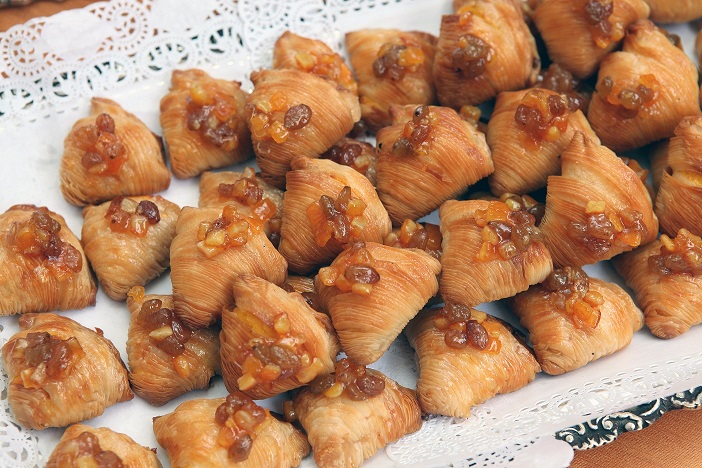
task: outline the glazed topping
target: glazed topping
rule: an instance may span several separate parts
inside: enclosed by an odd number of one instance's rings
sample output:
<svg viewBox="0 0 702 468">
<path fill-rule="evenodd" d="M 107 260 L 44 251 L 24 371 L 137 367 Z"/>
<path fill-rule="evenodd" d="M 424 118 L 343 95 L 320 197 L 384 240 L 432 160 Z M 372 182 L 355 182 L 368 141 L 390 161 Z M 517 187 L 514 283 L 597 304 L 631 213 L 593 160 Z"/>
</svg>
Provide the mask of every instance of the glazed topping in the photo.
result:
<svg viewBox="0 0 702 468">
<path fill-rule="evenodd" d="M 504 202 L 512 211 L 516 211 L 520 210 L 525 211 L 535 217 L 535 225 L 539 225 L 545 213 L 545 205 L 536 200 L 528 195 L 519 195 L 507 192 L 500 195 L 500 201 Z"/>
<path fill-rule="evenodd" d="M 319 157 L 331 160 L 339 164 L 351 167 L 359 173 L 366 175 L 371 181 L 375 179 L 375 172 L 373 155 L 370 151 L 364 154 L 362 143 L 354 142 L 347 142 L 340 144 L 336 144 Z"/>
<path fill-rule="evenodd" d="M 245 357 L 241 370 L 242 374 L 236 382 L 240 390 L 245 391 L 259 384 L 269 384 L 275 381 L 294 377 L 302 384 L 307 383 L 317 376 L 323 367 L 322 361 L 310 353 L 307 349 L 304 338 L 294 333 L 287 313 L 282 311 L 269 322 L 263 320 L 250 311 L 242 308 L 235 308 L 233 312 L 240 324 L 249 329 L 254 338 L 251 338 L 245 348 Z"/>
<path fill-rule="evenodd" d="M 660 238 L 661 245 L 659 254 L 648 257 L 648 262 L 651 268 L 659 275 L 682 274 L 696 276 L 702 273 L 702 238 L 691 233 L 687 229 L 681 228 L 676 237 L 672 239 L 664 233 Z"/>
<path fill-rule="evenodd" d="M 630 87 L 615 82 L 611 76 L 606 76 L 597 84 L 597 91 L 606 102 L 616 107 L 622 118 L 632 118 L 636 116 L 641 109 L 648 108 L 656 102 L 659 94 L 660 84 L 653 74 L 647 74 L 639 77 L 638 81 Z"/>
<path fill-rule="evenodd" d="M 260 232 L 263 224 L 273 213 L 267 208 L 259 212 L 252 210 L 251 216 L 245 216 L 238 212 L 236 205 L 228 205 L 223 208 L 221 216 L 212 222 L 200 222 L 197 234 L 197 248 L 210 259 L 230 247 L 239 247 L 246 244 L 250 236 Z"/>
<path fill-rule="evenodd" d="M 241 463 L 248 459 L 253 444 L 257 434 L 257 430 L 266 419 L 268 415 L 267 411 L 256 404 L 253 400 L 237 390 L 234 390 L 217 409 L 214 416 L 216 423 L 221 426 L 217 438 L 217 442 L 219 446 L 228 450 L 228 456 L 232 463 Z"/>
<path fill-rule="evenodd" d="M 584 7 L 584 14 L 593 40 L 599 48 L 605 48 L 610 44 L 618 41 L 624 37 L 624 25 L 620 22 L 612 23 L 609 17 L 613 14 L 614 0 L 586 0 Z"/>
<path fill-rule="evenodd" d="M 148 333 L 149 338 L 157 347 L 173 357 L 180 356 L 185 350 L 185 345 L 192 335 L 192 330 L 181 322 L 179 318 L 175 315 L 172 309 L 163 307 L 161 299 L 151 299 L 143 302 L 138 318 L 138 323 L 143 326 Z"/>
<path fill-rule="evenodd" d="M 72 368 L 85 354 L 78 340 L 74 337 L 65 339 L 56 338 L 45 332 L 33 332 L 18 340 L 13 351 L 14 356 L 23 358 L 27 367 L 19 374 L 25 388 L 39 388 L 48 380 L 59 380 L 69 374 Z"/>
<path fill-rule="evenodd" d="M 431 111 L 429 106 L 422 105 L 415 109 L 412 119 L 405 124 L 402 134 L 394 143 L 392 149 L 393 153 L 398 156 L 427 155 L 432 139 L 433 125 L 437 120 L 437 116 L 435 112 Z"/>
<path fill-rule="evenodd" d="M 406 73 L 412 73 L 418 70 L 425 60 L 425 56 L 422 49 L 413 45 L 405 44 L 384 43 L 379 49 L 376 60 L 372 64 L 374 75 L 378 78 L 386 78 L 394 81 L 398 81 L 403 79 Z"/>
<path fill-rule="evenodd" d="M 320 269 L 318 275 L 323 284 L 330 287 L 334 286 L 343 292 L 350 291 L 355 294 L 366 296 L 372 292 L 373 285 L 379 282 L 381 278 L 379 273 L 375 267 L 375 260 L 363 242 L 358 242 L 341 254 L 330 266 Z"/>
<path fill-rule="evenodd" d="M 295 58 L 296 63 L 299 69 L 303 71 L 328 78 L 338 83 L 348 89 L 353 87 L 355 82 L 352 72 L 341 57 L 337 53 L 329 54 L 317 53 L 313 51 L 301 51 L 296 53 Z"/>
<path fill-rule="evenodd" d="M 129 233 L 139 236 L 145 236 L 149 226 L 157 224 L 160 220 L 160 213 L 157 205 L 151 201 L 147 200 L 143 200 L 138 203 L 134 200 L 120 196 L 112 200 L 104 217 L 109 221 L 109 225 L 112 231 L 118 232 Z"/>
<path fill-rule="evenodd" d="M 95 123 L 78 128 L 75 132 L 76 145 L 84 152 L 81 158 L 81 164 L 88 173 L 95 175 L 112 176 L 117 174 L 127 158 L 126 148 L 119 138 L 115 133 L 115 122 L 109 114 L 104 113 L 97 116 Z"/>
<path fill-rule="evenodd" d="M 192 131 L 198 132 L 204 141 L 226 151 L 233 151 L 239 146 L 238 130 L 240 125 L 237 111 L 237 102 L 233 96 L 219 90 L 214 84 L 208 85 L 195 82 L 190 85 L 187 101 L 187 128 Z"/>
<path fill-rule="evenodd" d="M 385 388 L 385 380 L 373 371 L 354 363 L 347 358 L 344 358 L 336 362 L 334 374 L 330 374 L 320 375 L 311 382 L 310 387 L 311 392 L 317 394 L 322 394 L 326 397 L 331 398 L 335 398 L 342 395 L 354 401 L 361 401 L 378 396 L 382 393 Z"/>
<path fill-rule="evenodd" d="M 543 289 L 548 293 L 550 301 L 555 307 L 564 312 L 570 317 L 576 328 L 590 327 L 594 328 L 598 325 L 600 318 L 599 306 L 604 303 L 604 298 L 600 293 L 589 290 L 589 278 L 585 272 L 579 268 L 567 267 L 553 270 L 542 284 Z"/>
<path fill-rule="evenodd" d="M 442 236 L 438 225 L 427 223 L 421 224 L 407 218 L 399 229 L 394 229 L 384 240 L 384 244 L 392 247 L 407 248 L 416 248 L 426 252 L 438 260 L 441 254 L 441 248 Z"/>
<path fill-rule="evenodd" d="M 124 466 L 120 457 L 112 451 L 102 449 L 100 445 L 98 437 L 91 432 L 85 431 L 77 437 L 69 442 L 70 449 L 58 457 L 58 466 L 73 466 L 81 468 L 121 468 Z"/>
<path fill-rule="evenodd" d="M 499 338 L 500 328 L 498 322 L 490 318 L 484 313 L 461 304 L 446 304 L 434 317 L 434 324 L 438 330 L 444 332 L 444 341 L 447 346 L 454 349 L 464 349 L 469 345 L 476 349 L 493 353 L 498 353 L 501 348 L 501 342 Z"/>
<path fill-rule="evenodd" d="M 494 55 L 494 50 L 489 44 L 479 37 L 472 34 L 467 34 L 459 38 L 457 46 L 452 52 L 452 63 L 457 73 L 460 73 L 464 78 L 471 79 L 476 78 L 484 74 L 488 64 L 490 63 Z"/>
<path fill-rule="evenodd" d="M 539 89 L 532 89 L 525 94 L 515 112 L 514 119 L 528 138 L 529 142 L 538 145 L 544 142 L 554 142 L 567 130 L 570 113 L 566 100 L 561 96 L 548 93 Z"/>
<path fill-rule="evenodd" d="M 362 216 L 366 207 L 365 203 L 360 198 L 353 198 L 350 186 L 345 186 L 340 192 L 335 200 L 327 195 L 322 195 L 318 201 L 309 205 L 306 213 L 315 236 L 315 240 L 318 246 L 323 247 L 333 238 L 340 244 L 346 244 L 360 237 L 367 224 L 366 219 Z"/>
<path fill-rule="evenodd" d="M 303 128 L 312 120 L 312 109 L 305 104 L 290 105 L 286 96 L 282 91 L 275 91 L 268 100 L 262 100 L 255 104 L 247 107 L 250 113 L 250 127 L 253 137 L 258 140 L 272 140 L 278 143 L 284 143 L 292 132 Z"/>
<path fill-rule="evenodd" d="M 648 233 L 647 229 L 642 220 L 642 213 L 636 210 L 626 209 L 616 212 L 608 210 L 604 201 L 588 201 L 585 210 L 586 219 L 584 223 L 571 222 L 568 227 L 568 232 L 577 239 L 591 252 L 597 255 L 605 255 L 614 245 L 628 250 L 639 246 Z"/>
<path fill-rule="evenodd" d="M 69 243 L 62 240 L 59 236 L 61 228 L 60 223 L 51 217 L 46 209 L 37 209 L 26 222 L 12 224 L 10 231 L 10 237 L 14 249 L 27 258 L 35 258 L 45 262 L 47 267 L 60 282 L 73 274 L 80 272 L 82 268 L 82 257 L 78 249 Z"/>
<path fill-rule="evenodd" d="M 567 98 L 568 104 L 568 108 L 572 113 L 579 109 L 585 112 L 589 102 L 589 96 L 585 93 L 578 90 L 580 84 L 573 74 L 558 64 L 552 63 L 546 71 L 541 72 L 537 80 L 537 87 L 551 90 L 563 95 Z"/>
<path fill-rule="evenodd" d="M 255 171 L 252 167 L 247 167 L 239 178 L 233 184 L 220 183 L 218 187 L 218 192 L 221 198 L 230 199 L 234 199 L 246 206 L 252 206 L 261 201 L 265 192 L 260 188 L 256 178 Z"/>
<path fill-rule="evenodd" d="M 531 244 L 542 240 L 542 234 L 539 228 L 535 226 L 535 216 L 521 208 L 511 209 L 516 205 L 500 202 L 489 202 L 487 209 L 475 210 L 474 217 L 477 226 L 482 228 L 482 244 L 476 256 L 477 261 L 507 260 L 511 259 L 528 249 Z"/>
</svg>

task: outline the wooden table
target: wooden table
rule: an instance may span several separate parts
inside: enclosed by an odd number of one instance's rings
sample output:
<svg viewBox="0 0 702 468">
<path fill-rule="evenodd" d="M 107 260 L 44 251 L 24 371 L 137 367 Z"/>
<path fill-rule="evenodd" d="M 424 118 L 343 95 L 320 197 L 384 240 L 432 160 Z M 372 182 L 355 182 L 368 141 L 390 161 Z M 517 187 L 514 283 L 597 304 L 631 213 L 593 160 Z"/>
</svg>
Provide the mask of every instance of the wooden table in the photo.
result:
<svg viewBox="0 0 702 468">
<path fill-rule="evenodd" d="M 668 413 L 650 427 L 641 431 L 623 434 L 615 442 L 598 448 L 585 451 L 577 451 L 571 468 L 596 468 L 612 466 L 641 467 L 702 467 L 702 410 L 676 410 Z M 21 24 L 34 17 L 51 15 L 66 9 L 83 7 L 96 2 L 89 0 L 67 0 L 62 3 L 42 1 L 24 7 L 0 9 L 0 31 L 5 31 L 15 24 Z"/>
</svg>

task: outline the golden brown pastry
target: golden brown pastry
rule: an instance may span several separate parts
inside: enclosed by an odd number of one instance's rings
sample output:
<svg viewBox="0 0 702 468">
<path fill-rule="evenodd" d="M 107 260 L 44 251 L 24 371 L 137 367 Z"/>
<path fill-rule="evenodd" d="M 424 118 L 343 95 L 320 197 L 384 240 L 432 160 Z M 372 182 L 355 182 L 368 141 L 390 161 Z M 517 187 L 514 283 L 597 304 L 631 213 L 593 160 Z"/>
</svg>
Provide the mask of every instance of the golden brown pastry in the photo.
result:
<svg viewBox="0 0 702 468">
<path fill-rule="evenodd" d="M 217 172 L 204 172 L 200 178 L 200 190 L 199 207 L 217 207 L 222 208 L 230 203 L 237 206 L 239 212 L 249 215 L 253 213 L 259 213 L 268 218 L 263 226 L 266 234 L 273 244 L 277 246 L 280 238 L 280 228 L 282 223 L 283 191 L 270 185 L 261 177 L 257 175 L 252 167 L 248 167 L 240 173 L 227 171 Z"/>
<path fill-rule="evenodd" d="M 367 365 L 378 360 L 405 326 L 438 291 L 438 276 L 441 270 L 440 262 L 423 251 L 415 249 L 400 249 L 370 242 L 355 244 L 340 254 L 329 267 L 322 268 L 314 281 L 322 306 L 328 310 L 344 351 L 349 358 L 360 364 Z"/>
<path fill-rule="evenodd" d="M 247 468 L 274 467 L 285 468 L 298 466 L 310 449 L 304 434 L 289 423 L 280 421 L 239 391 L 235 391 L 225 398 L 189 400 L 179 405 L 174 412 L 154 418 L 153 426 L 157 441 L 166 451 L 173 467 L 199 467 L 206 468 L 235 467 Z"/>
<path fill-rule="evenodd" d="M 535 224 L 536 220 L 533 214 L 522 205 L 495 201 L 472 200 L 464 201 L 449 200 L 442 205 L 439 212 L 441 233 L 443 237 L 441 262 L 442 266 L 441 295 L 448 302 L 472 306 L 511 296 L 526 289 L 531 285 L 544 280 L 553 268 L 551 256 L 542 241 L 542 234 Z"/>
<path fill-rule="evenodd" d="M 88 263 L 79 240 L 70 230 L 62 216 L 45 208 L 32 205 L 14 205 L 0 216 L 0 315 L 6 315 L 57 310 L 80 309 L 94 304 L 97 289 L 90 272 Z"/>
<path fill-rule="evenodd" d="M 60 165 L 60 187 L 65 199 L 75 205 L 97 204 L 114 198 L 120 195 L 128 196 L 149 195 L 167 189 L 170 183 L 170 174 L 165 164 L 161 140 L 150 131 L 143 122 L 133 115 L 127 112 L 115 102 L 107 99 L 94 97 L 91 101 L 90 116 L 77 120 L 64 142 L 64 151 Z"/>
<path fill-rule="evenodd" d="M 702 258 L 702 239 L 682 228 L 674 239 L 662 234 L 660 238 L 643 247 L 613 258 L 613 263 L 618 272 L 623 276 L 626 282 L 634 291 L 637 302 L 643 310 L 646 325 L 655 336 L 662 338 L 673 338 L 689 330 L 691 326 L 702 323 L 702 296 L 698 293 L 702 287 L 702 270 L 699 259 Z"/>
<path fill-rule="evenodd" d="M 302 156 L 317 158 L 347 134 L 361 117 L 358 97 L 346 89 L 340 88 L 333 81 L 294 69 L 256 71 L 251 73 L 251 79 L 255 86 L 254 91 L 247 99 L 246 112 L 257 161 L 263 177 L 272 185 L 282 188 L 285 183 L 285 173 L 290 170 L 290 163 L 295 157 Z"/>
<path fill-rule="evenodd" d="M 702 3 L 696 0 L 646 0 L 650 8 L 650 19 L 658 23 L 670 23 L 687 22 L 695 20 L 702 17 Z"/>
<path fill-rule="evenodd" d="M 376 185 L 376 154 L 374 146 L 366 142 L 350 138 L 343 138 L 324 153 L 320 157 L 324 159 L 328 159 L 340 164 L 351 167 L 367 177 L 374 186 Z"/>
<path fill-rule="evenodd" d="M 488 123 L 486 138 L 492 152 L 495 170 L 489 177 L 491 191 L 498 196 L 505 192 L 516 193 L 528 193 L 545 186 L 548 176 L 558 174 L 560 170 L 560 155 L 570 142 L 575 132 L 580 131 L 595 141 L 599 141 L 584 115 L 579 109 L 570 108 L 567 96 L 543 89 L 530 89 L 511 92 L 503 92 L 498 95 L 492 115 Z"/>
<path fill-rule="evenodd" d="M 351 71 L 342 57 L 321 41 L 297 35 L 289 31 L 285 31 L 276 41 L 273 51 L 273 69 L 296 69 L 330 79 L 354 94 L 358 95 L 358 86 Z"/>
<path fill-rule="evenodd" d="M 8 378 L 8 401 L 14 417 L 21 426 L 33 429 L 43 429 L 49 427 L 61 427 L 98 416 L 108 407 L 123 401 L 131 400 L 134 396 L 130 387 L 126 370 L 118 351 L 110 341 L 102 336 L 102 332 L 88 329 L 68 318 L 51 313 L 27 314 L 19 318 L 19 332 L 12 336 L 2 348 L 2 359 Z"/>
<path fill-rule="evenodd" d="M 633 334 L 643 326 L 643 314 L 636 306 L 628 293 L 616 284 L 589 277 L 579 268 L 564 267 L 553 271 L 543 283 L 533 286 L 527 291 L 516 295 L 510 302 L 521 323 L 528 331 L 536 358 L 544 371 L 552 375 L 559 375 L 581 367 L 590 362 L 623 349 L 630 344 Z"/>
<path fill-rule="evenodd" d="M 675 129 L 675 135 L 669 142 L 664 160 L 660 183 L 655 205 L 655 211 L 659 219 L 661 232 L 674 237 L 681 228 L 685 228 L 698 236 L 702 234 L 702 116 L 698 115 L 684 118 Z"/>
<path fill-rule="evenodd" d="M 698 75 L 694 62 L 678 47 L 674 45 L 668 33 L 646 20 L 639 20 L 627 28 L 622 51 L 613 53 L 603 60 L 598 73 L 597 86 L 588 110 L 587 116 L 593 129 L 599 136 L 603 144 L 617 152 L 636 148 L 660 139 L 673 136 L 675 127 L 683 117 L 700 114 Z"/>
<path fill-rule="evenodd" d="M 287 260 L 291 271 L 300 274 L 308 274 L 320 265 L 329 264 L 347 245 L 356 241 L 382 242 L 383 238 L 391 231 L 390 219 L 374 188 L 367 178 L 351 168 L 323 159 L 296 158 L 292 164 L 293 170 L 287 174 L 287 190 L 284 197 L 283 220 L 279 250 Z"/>
<path fill-rule="evenodd" d="M 282 286 L 283 289 L 289 293 L 294 292 L 300 293 L 305 301 L 313 310 L 327 314 L 327 311 L 321 306 L 318 295 L 315 288 L 314 282 L 314 278 L 305 276 L 289 275 L 288 276 L 285 282 Z"/>
<path fill-rule="evenodd" d="M 263 229 L 264 219 L 244 215 L 238 212 L 235 205 L 228 205 L 223 208 L 200 208 L 184 207 L 177 223 L 176 236 L 171 245 L 171 280 L 173 289 L 174 311 L 179 318 L 192 328 L 203 328 L 215 322 L 220 316 L 223 308 L 233 303 L 231 283 L 239 274 L 248 273 L 264 278 L 276 284 L 283 284 L 287 273 L 287 263 L 267 238 Z"/>
<path fill-rule="evenodd" d="M 335 374 L 320 376 L 308 387 L 295 396 L 293 400 L 294 413 L 307 433 L 309 441 L 313 449 L 314 460 L 319 467 L 358 467 L 381 448 L 407 434 L 417 431 L 421 426 L 421 412 L 414 391 L 401 386 L 378 371 L 363 368 L 345 358 L 336 363 Z"/>
<path fill-rule="evenodd" d="M 134 286 L 143 286 L 159 275 L 169 266 L 170 244 L 174 236 L 180 209 L 177 205 L 159 196 L 129 197 L 121 196 L 97 206 L 87 206 L 83 211 L 82 241 L 87 256 L 106 294 L 114 300 L 126 300 L 128 290 Z"/>
<path fill-rule="evenodd" d="M 517 2 L 510 0 L 475 0 L 462 5 L 456 14 L 443 16 L 433 69 L 434 82 L 441 105 L 458 109 L 464 105 L 476 105 L 491 99 L 500 92 L 524 88 L 534 84 L 540 69 L 540 60 L 533 37 L 529 31 Z"/>
<path fill-rule="evenodd" d="M 608 259 L 620 253 L 650 242 L 656 238 L 658 231 L 658 221 L 653 212 L 648 191 L 636 173 L 611 151 L 598 143 L 590 140 L 580 133 L 576 133 L 573 139 L 561 156 L 562 175 L 550 176 L 548 182 L 545 214 L 541 224 L 544 240 L 557 266 L 580 266 Z"/>
<path fill-rule="evenodd" d="M 618 46 L 628 26 L 636 20 L 647 18 L 649 13 L 648 1 L 638 0 L 542 0 L 534 12 L 532 18 L 546 45 L 551 59 L 573 73 L 577 78 L 584 78 L 593 74 L 604 57 Z"/>
<path fill-rule="evenodd" d="M 207 388 L 211 378 L 215 373 L 221 373 L 219 355 L 219 343 L 218 330 L 212 327 L 203 329 L 193 330 L 179 320 L 173 311 L 173 300 L 171 296 L 159 295 L 145 295 L 142 286 L 130 289 L 127 305 L 131 314 L 130 324 L 126 348 L 128 359 L 130 381 L 135 393 L 153 405 L 160 406 L 190 390 Z"/>
<path fill-rule="evenodd" d="M 160 120 L 173 174 L 180 179 L 195 176 L 208 169 L 219 168 L 247 160 L 252 156 L 251 137 L 245 121 L 245 105 L 247 93 L 241 89 L 241 83 L 213 78 L 203 71 L 196 69 L 173 70 L 170 91 L 162 99 L 160 105 Z"/>
<path fill-rule="evenodd" d="M 391 105 L 432 104 L 435 100 L 435 90 L 432 81 L 432 67 L 435 53 L 436 37 L 427 33 L 415 31 L 402 31 L 394 29 L 365 29 L 347 33 L 345 38 L 351 64 L 358 80 L 358 89 L 363 120 L 373 132 L 392 123 L 389 109 Z"/>
<path fill-rule="evenodd" d="M 391 233 L 387 235 L 383 241 L 384 244 L 392 247 L 403 248 L 414 248 L 422 250 L 438 260 L 440 259 L 442 238 L 439 226 L 431 223 L 423 223 L 416 222 L 410 219 L 405 219 L 399 228 L 395 228 Z"/>
<path fill-rule="evenodd" d="M 95 428 L 81 424 L 75 424 L 67 428 L 47 461 L 46 468 L 83 467 L 104 467 L 126 466 L 132 468 L 158 468 L 162 466 L 156 455 L 156 449 L 150 449 L 140 445 L 127 435 L 115 432 L 108 428 Z"/>
<path fill-rule="evenodd" d="M 405 331 L 411 346 L 416 350 L 419 373 L 417 384 L 417 396 L 423 412 L 463 418 L 470 416 L 470 409 L 496 395 L 517 390 L 532 381 L 540 370 L 539 364 L 524 343 L 513 336 L 509 328 L 499 320 L 483 312 L 458 304 L 449 304 L 442 308 L 423 310 L 408 326 Z"/>
<path fill-rule="evenodd" d="M 251 275 L 242 275 L 233 282 L 233 291 L 237 306 L 232 310 L 225 309 L 222 314 L 221 349 L 222 373 L 226 387 L 230 390 L 238 389 L 255 399 L 265 399 L 309 383 L 319 374 L 331 372 L 334 368 L 335 356 L 341 350 L 328 316 L 312 309 L 299 293 L 287 291 L 269 282 Z"/>
<path fill-rule="evenodd" d="M 662 140 L 654 145 L 649 155 L 650 169 L 653 184 L 652 187 L 654 195 L 651 199 L 655 199 L 659 190 L 662 178 L 668 164 L 667 163 L 669 140 Z"/>
<path fill-rule="evenodd" d="M 377 188 L 379 196 L 387 210 L 394 225 L 399 225 L 407 218 L 414 220 L 423 217 L 438 208 L 442 202 L 459 194 L 494 170 L 493 162 L 484 135 L 452 109 L 446 107 L 413 105 L 401 107 L 391 106 L 393 125 L 382 129 L 377 133 Z"/>
</svg>

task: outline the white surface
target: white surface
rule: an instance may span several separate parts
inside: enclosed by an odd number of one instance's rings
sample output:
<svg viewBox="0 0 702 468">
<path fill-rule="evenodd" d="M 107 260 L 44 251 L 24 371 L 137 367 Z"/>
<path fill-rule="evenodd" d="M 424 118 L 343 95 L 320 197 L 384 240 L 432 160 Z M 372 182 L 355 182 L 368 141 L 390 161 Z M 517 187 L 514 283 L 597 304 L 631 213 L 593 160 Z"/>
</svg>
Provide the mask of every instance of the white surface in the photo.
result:
<svg viewBox="0 0 702 468">
<path fill-rule="evenodd" d="M 189 2 L 187 9 L 173 8 L 174 0 L 120 0 L 105 4 L 95 4 L 81 11 L 30 22 L 0 35 L 0 66 L 10 77 L 0 81 L 0 212 L 17 203 L 44 205 L 64 215 L 72 231 L 81 233 L 81 210 L 64 202 L 59 189 L 58 170 L 64 139 L 74 121 L 87 114 L 89 97 L 94 94 L 112 97 L 158 132 L 158 102 L 167 90 L 170 69 L 199 66 L 216 76 L 245 81 L 249 70 L 269 63 L 272 42 L 285 28 L 339 46 L 346 31 L 367 27 L 394 27 L 438 32 L 440 15 L 450 10 L 450 0 L 322 0 L 228 1 Z M 697 327 L 685 335 L 670 341 L 657 340 L 646 329 L 636 333 L 630 348 L 558 378 L 541 373 L 531 385 L 511 394 L 499 396 L 474 409 L 470 419 L 432 418 L 419 431 L 382 450 L 367 466 L 440 466 L 457 461 L 456 466 L 506 464 L 525 466 L 526 460 L 539 460 L 537 466 L 563 466 L 572 454 L 569 447 L 552 439 L 553 432 L 584 420 L 609 413 L 702 384 L 702 327 Z M 222 396 L 227 393 L 219 377 L 210 390 L 193 392 L 157 409 L 139 399 L 109 407 L 105 414 L 86 423 L 124 432 L 143 445 L 158 447 L 151 429 L 151 417 L 171 412 L 184 399 Z M 42 466 L 33 438 L 39 439 L 38 450 L 46 458 L 59 438 L 62 430 L 20 431 L 9 420 L 6 400 L 0 397 L 0 443 L 0 466 Z M 124 361 L 129 313 L 124 304 L 113 301 L 99 291 L 96 307 L 64 314 L 90 327 L 99 326 L 120 350 Z M 414 359 L 405 339 L 401 337 L 375 366 L 405 386 L 414 387 L 416 376 Z M 180 205 L 196 205 L 198 196 L 197 179 L 182 181 L 173 178 L 171 187 L 161 195 Z M 502 303 L 485 304 L 479 307 L 518 326 L 517 320 Z M 586 268 L 593 276 L 620 281 L 608 263 Z M 0 318 L 3 340 L 17 330 L 17 317 Z M 171 293 L 167 275 L 147 287 L 148 293 Z M 689 52 L 694 39 L 690 25 L 676 26 Z M 266 401 L 264 405 L 279 409 L 281 398 Z M 165 452 L 159 448 L 159 456 L 167 467 Z M 309 457 L 303 465 L 314 464 Z"/>
</svg>

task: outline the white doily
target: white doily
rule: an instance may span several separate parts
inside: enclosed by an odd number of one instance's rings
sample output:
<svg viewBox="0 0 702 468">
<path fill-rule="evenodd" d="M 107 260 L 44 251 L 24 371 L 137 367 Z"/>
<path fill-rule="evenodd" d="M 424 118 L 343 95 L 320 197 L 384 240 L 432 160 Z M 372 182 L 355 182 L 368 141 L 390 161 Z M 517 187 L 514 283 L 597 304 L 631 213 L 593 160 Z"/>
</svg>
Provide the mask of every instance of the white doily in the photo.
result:
<svg viewBox="0 0 702 468">
<path fill-rule="evenodd" d="M 451 0 L 202 0 L 187 2 L 178 0 L 115 0 L 45 18 L 36 19 L 0 34 L 0 141 L 4 141 L 2 158 L 19 158 L 23 162 L 0 171 L 0 207 L 29 202 L 49 206 L 63 214 L 74 232 L 81 230 L 80 210 L 62 201 L 56 176 L 61 143 L 71 123 L 84 114 L 90 97 L 98 93 L 113 97 L 158 132 L 158 103 L 173 68 L 201 67 L 213 72 L 226 70 L 228 77 L 246 82 L 250 70 L 269 65 L 274 41 L 285 29 L 322 40 L 341 51 L 344 32 L 363 27 L 393 27 L 438 32 L 441 14 L 451 10 Z M 552 436 L 560 429 L 702 384 L 702 326 L 672 341 L 660 341 L 645 331 L 637 332 L 629 349 L 557 378 L 540 374 L 532 384 L 512 394 L 499 396 L 474 409 L 470 419 L 428 418 L 421 430 L 398 441 L 367 463 L 371 466 L 462 466 L 527 465 L 526 459 L 544 466 L 563 464 L 564 455 L 544 461 L 538 456 L 566 450 Z M 60 432 L 23 430 L 11 421 L 5 389 L 0 396 L 0 466 L 29 468 L 43 464 Z M 417 376 L 412 353 L 404 338 L 400 338 L 376 366 L 404 385 L 413 386 Z M 150 416 L 172 411 L 176 404 L 156 409 L 136 400 L 111 408 L 93 423 L 114 426 L 115 430 L 140 431 L 126 415 L 136 413 L 150 421 Z M 100 292 L 95 311 L 71 313 L 87 326 L 101 326 L 99 314 L 119 316 L 124 311 Z M 197 203 L 197 185 L 191 181 L 174 180 L 164 196 L 181 205 Z M 1 318 L 0 343 L 16 329 L 16 318 Z M 515 324 L 515 320 L 500 303 L 480 307 Z M 103 328 L 120 350 L 124 354 L 124 332 Z M 615 279 L 610 267 L 598 265 L 587 271 L 605 279 Z M 157 446 L 152 434 L 130 434 L 143 445 Z M 691 32 L 680 32 L 687 47 L 694 39 Z M 8 388 L 4 376 L 0 388 Z"/>
</svg>

